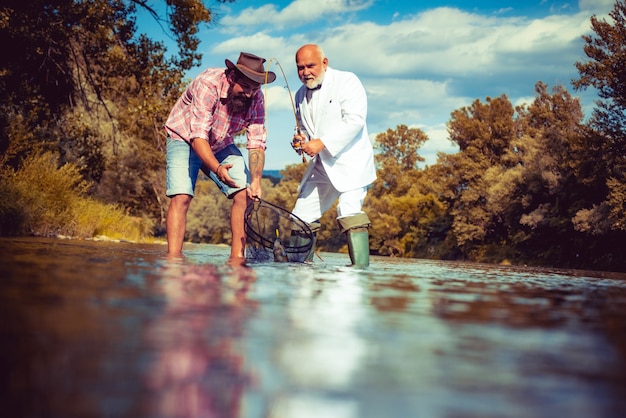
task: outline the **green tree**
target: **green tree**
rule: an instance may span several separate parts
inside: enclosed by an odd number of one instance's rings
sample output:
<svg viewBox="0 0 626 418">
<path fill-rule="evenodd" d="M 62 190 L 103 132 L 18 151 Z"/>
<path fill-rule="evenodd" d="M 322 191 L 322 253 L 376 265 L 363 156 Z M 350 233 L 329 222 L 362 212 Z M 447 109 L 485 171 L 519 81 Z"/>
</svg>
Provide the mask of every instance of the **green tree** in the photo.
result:
<svg viewBox="0 0 626 418">
<path fill-rule="evenodd" d="M 215 244 L 224 243 L 230 243 L 231 239 L 230 216 L 230 210 L 232 205 L 232 201 L 225 198 L 221 192 L 212 181 L 204 179 L 197 182 L 196 191 L 196 195 L 189 209 L 187 225 L 187 239 L 192 242 L 199 243 L 211 243 Z"/>
<path fill-rule="evenodd" d="M 486 104 L 476 100 L 471 105 L 452 112 L 451 119 L 448 123 L 448 129 L 451 141 L 455 142 L 466 156 L 479 164 L 488 166 L 500 163 L 501 157 L 509 146 L 511 140 L 517 136 L 518 131 L 514 117 L 515 110 L 507 97 L 503 95 L 497 98 L 486 97 Z"/>
<path fill-rule="evenodd" d="M 582 120 L 583 116 L 579 101 L 571 96 L 563 86 L 555 86 L 550 93 L 545 83 L 539 82 L 535 86 L 536 99 L 528 106 L 513 107 L 505 96 L 493 100 L 487 99 L 487 103 L 474 102 L 471 107 L 453 112 L 449 127 L 452 140 L 458 143 L 461 151 L 457 154 L 440 158 L 441 197 L 449 203 L 452 220 L 452 233 L 464 256 L 477 261 L 499 261 L 512 258 L 529 262 L 551 262 L 562 265 L 574 261 L 581 250 L 581 237 L 574 229 L 572 219 L 589 191 L 575 177 L 575 152 L 583 132 Z"/>
</svg>

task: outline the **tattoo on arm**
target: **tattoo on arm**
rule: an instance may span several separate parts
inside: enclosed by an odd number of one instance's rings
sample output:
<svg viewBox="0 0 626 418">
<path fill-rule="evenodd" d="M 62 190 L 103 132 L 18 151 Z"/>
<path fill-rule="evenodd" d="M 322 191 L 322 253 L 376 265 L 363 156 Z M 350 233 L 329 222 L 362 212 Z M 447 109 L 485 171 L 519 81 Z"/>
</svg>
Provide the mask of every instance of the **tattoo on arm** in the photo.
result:
<svg viewBox="0 0 626 418">
<path fill-rule="evenodd" d="M 259 180 L 262 176 L 264 166 L 264 162 L 265 158 L 263 149 L 249 149 L 249 165 L 251 177 L 252 179 L 259 178 Z"/>
</svg>

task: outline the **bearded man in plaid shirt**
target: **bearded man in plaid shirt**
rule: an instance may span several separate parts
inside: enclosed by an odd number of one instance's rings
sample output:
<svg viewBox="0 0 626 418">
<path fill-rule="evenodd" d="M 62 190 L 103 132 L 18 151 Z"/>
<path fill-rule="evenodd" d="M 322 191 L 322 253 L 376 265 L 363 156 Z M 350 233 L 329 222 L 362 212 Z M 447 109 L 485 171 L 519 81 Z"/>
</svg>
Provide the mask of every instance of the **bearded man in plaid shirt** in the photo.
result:
<svg viewBox="0 0 626 418">
<path fill-rule="evenodd" d="M 171 198 L 166 221 L 168 256 L 181 256 L 186 227 L 187 212 L 194 193 L 197 178 L 200 168 L 211 178 L 225 195 L 233 201 L 230 218 L 232 237 L 229 263 L 237 265 L 245 263 L 245 242 L 244 217 L 249 198 L 262 196 L 261 179 L 265 160 L 266 138 L 264 98 L 260 86 L 275 81 L 275 73 L 265 71 L 263 64 L 266 60 L 253 54 L 242 52 L 236 64 L 226 59 L 226 68 L 208 68 L 193 80 L 175 104 L 165 124 L 167 135 L 167 196 Z M 248 168 L 240 151 L 234 143 L 234 136 L 243 130 L 247 133 Z"/>
</svg>

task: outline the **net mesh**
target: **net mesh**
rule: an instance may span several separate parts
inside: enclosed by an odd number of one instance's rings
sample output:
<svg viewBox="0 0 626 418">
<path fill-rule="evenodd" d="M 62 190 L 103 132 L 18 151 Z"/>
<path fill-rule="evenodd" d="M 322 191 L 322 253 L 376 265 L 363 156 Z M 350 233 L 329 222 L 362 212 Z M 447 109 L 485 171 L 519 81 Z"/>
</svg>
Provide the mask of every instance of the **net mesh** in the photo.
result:
<svg viewBox="0 0 626 418">
<path fill-rule="evenodd" d="M 245 225 L 247 238 L 246 253 L 246 258 L 257 261 L 264 261 L 268 260 L 298 262 L 303 260 L 311 250 L 313 243 L 313 233 L 308 224 L 295 215 L 285 209 L 264 200 L 256 198 L 248 205 L 245 214 Z"/>
</svg>

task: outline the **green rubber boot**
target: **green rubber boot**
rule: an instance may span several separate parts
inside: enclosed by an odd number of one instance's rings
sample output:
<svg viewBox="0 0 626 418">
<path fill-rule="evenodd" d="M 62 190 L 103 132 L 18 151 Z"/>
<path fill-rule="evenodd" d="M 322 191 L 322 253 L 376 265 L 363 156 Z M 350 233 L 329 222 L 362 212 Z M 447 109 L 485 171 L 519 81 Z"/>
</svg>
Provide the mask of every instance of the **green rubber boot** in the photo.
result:
<svg viewBox="0 0 626 418">
<path fill-rule="evenodd" d="M 371 223 L 368 217 L 363 211 L 356 214 L 336 219 L 341 230 L 341 232 L 346 234 L 348 244 L 348 248 L 351 261 L 353 267 L 365 267 L 369 266 L 369 238 L 368 229 Z"/>
<path fill-rule="evenodd" d="M 354 228 L 347 231 L 347 238 L 349 254 L 353 267 L 362 268 L 369 266 L 369 236 L 367 228 Z"/>
</svg>

